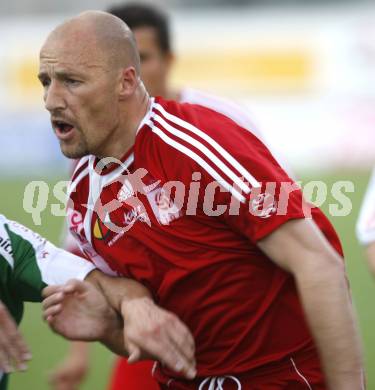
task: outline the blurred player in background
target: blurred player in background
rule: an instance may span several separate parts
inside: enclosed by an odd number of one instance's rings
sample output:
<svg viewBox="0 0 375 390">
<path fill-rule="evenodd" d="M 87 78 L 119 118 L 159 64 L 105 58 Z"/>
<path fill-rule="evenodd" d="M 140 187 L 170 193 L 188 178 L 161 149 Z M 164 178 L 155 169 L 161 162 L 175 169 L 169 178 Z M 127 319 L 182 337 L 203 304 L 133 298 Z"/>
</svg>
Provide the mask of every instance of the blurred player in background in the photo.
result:
<svg viewBox="0 0 375 390">
<path fill-rule="evenodd" d="M 367 191 L 365 195 L 356 227 L 358 240 L 362 245 L 366 247 L 366 252 L 368 263 L 369 268 L 373 276 L 375 277 L 375 167 L 373 171 L 368 186 Z"/>
<path fill-rule="evenodd" d="M 177 90 L 171 87 L 170 76 L 175 60 L 168 17 L 163 11 L 149 4 L 130 3 L 125 5 L 109 8 L 109 12 L 123 20 L 131 29 L 134 34 L 141 61 L 141 75 L 146 88 L 151 96 L 162 96 L 166 98 L 205 106 L 220 112 L 233 119 L 243 127 L 248 129 L 261 138 L 262 136 L 254 124 L 247 110 L 228 100 L 187 87 Z M 50 379 L 55 390 L 75 390 L 84 379 L 89 369 L 89 345 L 77 342 L 71 345 L 67 356 L 64 360 L 52 373 Z M 117 390 L 125 388 L 130 390 L 157 389 L 159 388 L 155 380 L 151 377 L 152 362 L 142 362 L 129 366 L 126 359 L 119 357 L 111 381 L 110 390 Z M 79 256 L 80 252 L 71 237 L 67 236 L 66 248 Z"/>
</svg>

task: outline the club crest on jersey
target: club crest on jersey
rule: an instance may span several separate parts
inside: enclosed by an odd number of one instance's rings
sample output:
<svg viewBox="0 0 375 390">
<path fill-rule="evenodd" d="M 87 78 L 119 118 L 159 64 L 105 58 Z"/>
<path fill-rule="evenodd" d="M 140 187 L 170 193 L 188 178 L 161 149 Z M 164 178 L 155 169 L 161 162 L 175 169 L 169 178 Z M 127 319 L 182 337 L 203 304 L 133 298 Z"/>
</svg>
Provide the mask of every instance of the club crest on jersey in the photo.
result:
<svg viewBox="0 0 375 390">
<path fill-rule="evenodd" d="M 165 225 L 169 225 L 172 221 L 177 219 L 183 215 L 180 209 L 166 192 L 164 188 L 158 187 L 146 194 L 154 214 L 160 224 Z"/>
<path fill-rule="evenodd" d="M 255 197 L 251 202 L 252 211 L 253 215 L 257 216 L 264 219 L 268 218 L 275 214 L 277 211 L 277 203 L 273 195 L 262 193 Z"/>
<path fill-rule="evenodd" d="M 111 228 L 107 225 L 111 223 L 110 218 L 108 212 L 103 220 L 105 221 L 101 221 L 98 215 L 95 216 L 96 219 L 93 226 L 93 235 L 96 239 L 101 240 L 105 240 L 109 237 L 111 233 Z"/>
</svg>

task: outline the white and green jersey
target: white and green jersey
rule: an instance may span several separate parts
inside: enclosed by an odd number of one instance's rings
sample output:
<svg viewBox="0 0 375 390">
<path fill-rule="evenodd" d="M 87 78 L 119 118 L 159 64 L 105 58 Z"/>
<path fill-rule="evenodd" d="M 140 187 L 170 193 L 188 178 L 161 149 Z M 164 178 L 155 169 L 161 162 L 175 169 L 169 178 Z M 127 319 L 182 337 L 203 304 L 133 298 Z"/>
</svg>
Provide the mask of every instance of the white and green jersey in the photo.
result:
<svg viewBox="0 0 375 390">
<path fill-rule="evenodd" d="M 0 213 L 0 300 L 5 304 L 18 324 L 23 316 L 23 301 L 37 302 L 42 300 L 41 293 L 42 289 L 48 285 L 63 284 L 72 278 L 82 280 L 96 267 L 90 262 L 58 248 L 44 238 L 17 222 L 9 220 Z M 0 370 L 0 390 L 4 390 L 6 386 L 6 377 Z"/>
</svg>

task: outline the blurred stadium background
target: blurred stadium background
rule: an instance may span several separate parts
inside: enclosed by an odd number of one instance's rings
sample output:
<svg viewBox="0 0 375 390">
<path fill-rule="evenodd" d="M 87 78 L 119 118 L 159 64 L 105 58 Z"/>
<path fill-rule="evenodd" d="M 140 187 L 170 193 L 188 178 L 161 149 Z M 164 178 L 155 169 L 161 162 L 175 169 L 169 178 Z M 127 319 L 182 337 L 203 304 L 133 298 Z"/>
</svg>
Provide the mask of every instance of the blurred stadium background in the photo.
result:
<svg viewBox="0 0 375 390">
<path fill-rule="evenodd" d="M 229 97 L 247 106 L 252 113 L 254 121 L 265 135 L 268 142 L 284 154 L 302 181 L 323 180 L 330 187 L 336 180 L 351 180 L 354 184 L 354 192 L 349 194 L 353 207 L 348 216 L 330 217 L 342 237 L 353 294 L 363 336 L 368 374 L 368 390 L 375 390 L 375 314 L 373 302 L 375 291 L 373 281 L 367 271 L 362 251 L 355 240 L 354 226 L 371 167 L 375 162 L 375 6 L 372 1 L 261 0 L 257 1 L 243 0 L 188 0 L 153 1 L 170 11 L 178 62 L 173 75 L 175 85 L 186 85 Z M 59 180 L 67 178 L 67 162 L 61 155 L 42 104 L 42 92 L 37 80 L 38 51 L 48 32 L 66 17 L 87 9 L 103 9 L 121 1 L 89 0 L 66 0 L 62 2 L 43 0 L 20 0 L 11 2 L 0 2 L 0 150 L 0 212 L 26 224 L 58 243 L 63 218 L 50 216 L 50 204 L 59 202 L 52 196 L 52 186 Z M 34 358 L 27 373 L 13 375 L 10 390 L 38 389 L 48 389 L 46 380 L 48 372 L 61 358 L 68 345 L 50 332 L 40 319 L 40 307 L 29 304 L 22 327 L 33 352 Z M 46 211 L 42 213 L 42 226 L 34 226 L 31 216 L 22 209 L 25 185 L 32 180 L 46 180 L 52 185 Z M 110 353 L 95 345 L 90 374 L 82 390 L 104 390 L 112 360 Z M 323 207 L 326 212 L 332 200 L 329 196 Z"/>
</svg>

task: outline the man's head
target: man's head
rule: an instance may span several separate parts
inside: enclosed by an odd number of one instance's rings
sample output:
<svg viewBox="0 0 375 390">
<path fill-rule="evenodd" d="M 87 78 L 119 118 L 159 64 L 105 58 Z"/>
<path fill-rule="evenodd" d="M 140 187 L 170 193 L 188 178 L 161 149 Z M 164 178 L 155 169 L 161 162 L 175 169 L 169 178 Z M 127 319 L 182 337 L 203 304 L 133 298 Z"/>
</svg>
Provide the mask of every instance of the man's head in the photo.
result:
<svg viewBox="0 0 375 390">
<path fill-rule="evenodd" d="M 141 71 L 142 79 L 145 84 L 146 88 L 152 96 L 168 96 L 168 77 L 170 68 L 173 61 L 173 53 L 172 53 L 168 18 L 164 13 L 150 5 L 140 4 L 128 4 L 115 7 L 109 9 L 108 12 L 123 20 L 127 24 L 134 34 L 141 60 Z"/>
<path fill-rule="evenodd" d="M 88 11 L 63 23 L 50 33 L 40 52 L 40 63 L 39 78 L 44 88 L 44 99 L 46 108 L 50 113 L 53 127 L 60 142 L 61 150 L 67 157 L 78 158 L 88 154 L 94 154 L 98 156 L 113 154 L 111 146 L 117 142 L 124 115 L 124 106 L 135 94 L 141 82 L 139 77 L 140 63 L 133 35 L 125 23 L 116 17 L 107 13 L 96 11 Z"/>
</svg>

